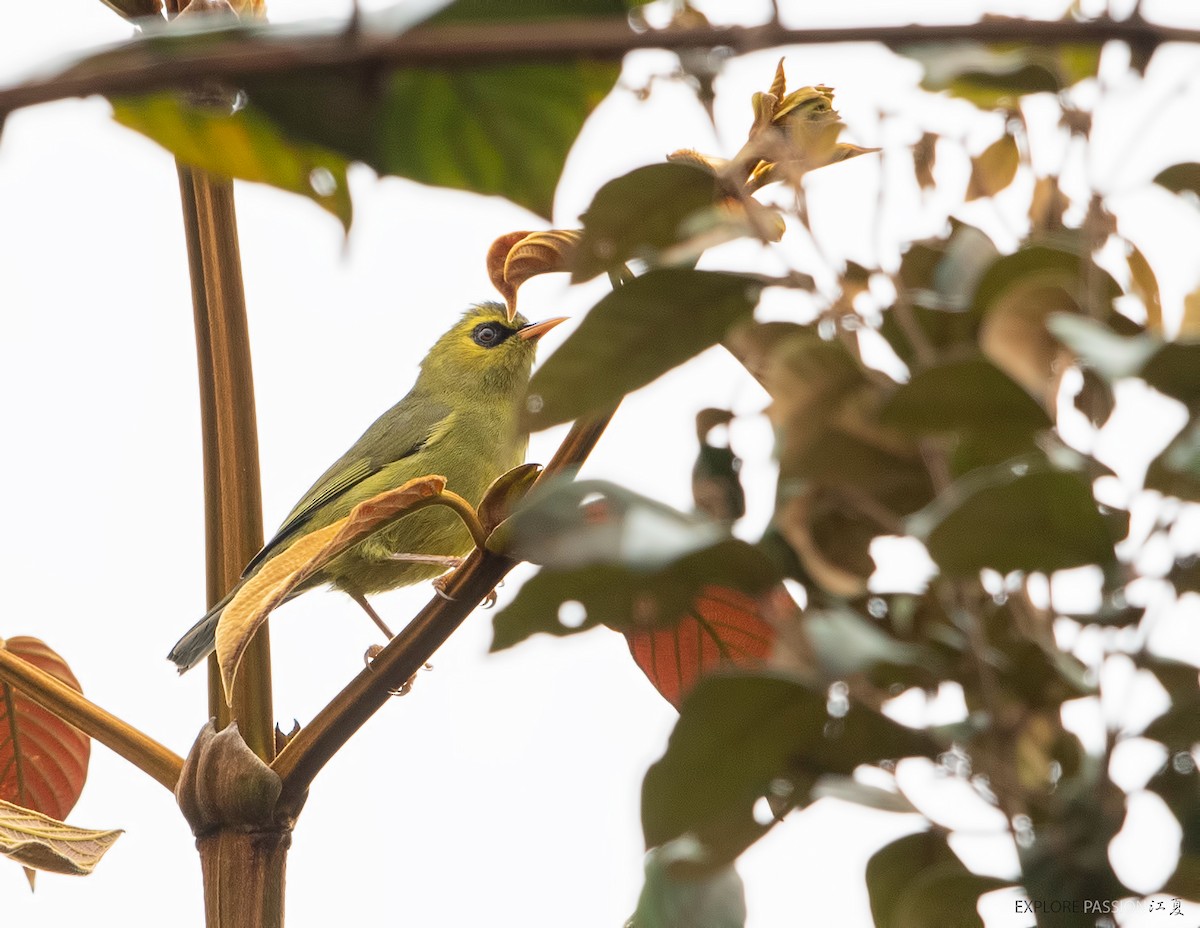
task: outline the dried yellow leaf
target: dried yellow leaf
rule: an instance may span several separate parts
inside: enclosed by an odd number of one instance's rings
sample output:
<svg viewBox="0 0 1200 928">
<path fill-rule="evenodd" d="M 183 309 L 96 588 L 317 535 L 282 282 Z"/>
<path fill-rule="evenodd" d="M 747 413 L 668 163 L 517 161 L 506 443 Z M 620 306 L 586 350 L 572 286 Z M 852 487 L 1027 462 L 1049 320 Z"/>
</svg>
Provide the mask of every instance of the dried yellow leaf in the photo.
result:
<svg viewBox="0 0 1200 928">
<path fill-rule="evenodd" d="M 73 875 L 85 875 L 91 873 L 97 863 L 123 832 L 119 830 L 95 830 L 79 828 L 34 811 L 0 800 L 0 853 L 30 869 Z"/>
<path fill-rule="evenodd" d="M 416 478 L 361 503 L 346 517 L 304 536 L 279 554 L 265 562 L 261 569 L 247 580 L 223 611 L 215 633 L 216 653 L 226 697 L 230 697 L 238 666 L 253 635 L 274 609 L 283 603 L 298 586 L 313 576 L 325 565 L 368 535 L 401 516 L 417 510 L 435 501 L 445 488 L 445 478 L 437 475 Z"/>
<path fill-rule="evenodd" d="M 1014 179 L 1020 162 L 1020 156 L 1016 141 L 1013 136 L 1006 134 L 990 145 L 978 156 L 972 160 L 972 171 L 966 195 L 967 201 L 995 195 L 1010 185 Z"/>
</svg>

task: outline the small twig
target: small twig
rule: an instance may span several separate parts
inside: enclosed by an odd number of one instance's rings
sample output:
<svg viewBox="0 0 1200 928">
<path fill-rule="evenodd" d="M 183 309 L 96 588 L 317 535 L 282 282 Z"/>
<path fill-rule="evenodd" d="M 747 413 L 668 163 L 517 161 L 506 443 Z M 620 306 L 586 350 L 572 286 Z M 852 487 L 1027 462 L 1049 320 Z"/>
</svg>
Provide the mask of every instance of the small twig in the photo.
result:
<svg viewBox="0 0 1200 928">
<path fill-rule="evenodd" d="M 22 659 L 0 646 L 0 678 L 19 690 L 35 703 L 109 748 L 174 793 L 184 761 L 166 747 L 90 701 L 77 691 L 50 674 Z"/>
<path fill-rule="evenodd" d="M 937 362 L 938 354 L 917 320 L 905 288 L 897 278 L 898 275 L 893 275 L 893 281 L 897 294 L 897 298 L 890 311 L 913 349 L 919 367 L 928 367 Z"/>
<path fill-rule="evenodd" d="M 475 509 L 469 502 L 459 495 L 449 490 L 444 489 L 437 496 L 430 499 L 429 503 L 435 505 L 443 505 L 453 510 L 468 529 L 477 548 L 481 548 L 485 545 L 487 538 L 487 532 L 482 525 Z"/>
<path fill-rule="evenodd" d="M 847 485 L 839 489 L 839 494 L 848 502 L 850 506 L 869 518 L 881 528 L 894 535 L 906 535 L 903 519 L 877 500 L 857 487 Z"/>
</svg>

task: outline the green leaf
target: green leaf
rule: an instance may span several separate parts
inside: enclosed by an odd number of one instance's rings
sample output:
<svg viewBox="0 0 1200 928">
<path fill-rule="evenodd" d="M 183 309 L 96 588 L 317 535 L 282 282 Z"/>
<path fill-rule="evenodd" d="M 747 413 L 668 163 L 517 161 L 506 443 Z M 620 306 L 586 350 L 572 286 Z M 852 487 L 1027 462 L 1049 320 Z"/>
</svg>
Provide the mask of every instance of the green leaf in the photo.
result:
<svg viewBox="0 0 1200 928">
<path fill-rule="evenodd" d="M 980 896 L 991 891 L 1012 886 L 1011 881 L 978 875 L 968 871 L 959 863 L 946 862 L 929 868 L 917 874 L 905 888 L 897 901 L 890 924 L 894 928 L 927 928 L 931 925 L 953 926 L 957 928 L 984 928 L 984 922 L 978 914 L 977 905 Z"/>
<path fill-rule="evenodd" d="M 908 383 L 899 387 L 881 410 L 881 420 L 912 435 L 969 430 L 984 435 L 993 432 L 1032 434 L 1051 427 L 1052 423 L 1044 410 L 1027 392 L 990 362 L 982 357 L 944 363 L 917 372 Z"/>
<path fill-rule="evenodd" d="M 189 104 L 180 96 L 166 93 L 137 98 L 124 98 L 113 100 L 113 116 L 118 122 L 153 139 L 187 164 L 228 177 L 263 183 L 307 197 L 336 216 L 347 230 L 350 226 L 352 209 L 347 177 L 347 159 L 320 146 L 291 139 L 258 109 L 250 105 L 232 114 L 217 108 Z"/>
<path fill-rule="evenodd" d="M 161 0 L 102 0 L 108 7 L 127 19 L 132 20 L 137 20 L 149 17 L 162 17 L 162 5 Z"/>
<path fill-rule="evenodd" d="M 731 325 L 749 318 L 765 285 L 752 277 L 730 273 L 679 269 L 652 270 L 607 295 L 589 311 L 577 329 L 535 373 L 529 386 L 526 422 L 534 431 L 571 420 L 590 412 L 614 406 L 625 394 L 646 385 L 664 373 L 719 342 Z"/>
<path fill-rule="evenodd" d="M 870 671 L 882 665 L 917 667 L 927 666 L 934 661 L 933 655 L 926 649 L 914 643 L 901 641 L 887 634 L 874 624 L 847 607 L 833 607 L 826 609 L 808 609 L 804 615 L 803 630 L 811 645 L 817 662 L 826 673 L 839 677 Z"/>
<path fill-rule="evenodd" d="M 819 774 L 828 773 L 848 775 L 861 764 L 914 755 L 933 756 L 939 748 L 929 737 L 862 706 L 852 704 L 840 718 L 827 714 L 827 695 L 784 676 L 738 672 L 703 678 L 686 699 L 663 757 L 650 767 L 642 787 L 642 820 L 647 846 L 656 846 L 690 831 L 709 830 L 718 822 L 723 829 L 748 831 L 753 827 L 752 806 L 769 791 L 778 796 L 785 780 L 794 786 L 788 801 L 803 805 Z"/>
<path fill-rule="evenodd" d="M 1180 857 L 1175 871 L 1159 891 L 1179 899 L 1184 899 L 1195 902 L 1200 900 L 1200 855 L 1190 854 L 1185 854 Z"/>
<path fill-rule="evenodd" d="M 632 922 L 632 928 L 743 928 L 746 916 L 745 896 L 742 881 L 732 866 L 728 865 L 713 869 L 706 865 L 706 854 L 698 842 L 684 837 L 647 853 L 645 864 L 645 881 Z"/>
<path fill-rule="evenodd" d="M 607 481 L 560 478 L 537 487 L 488 542 L 488 547 L 514 558 L 559 569 L 612 563 L 640 569 L 655 569 L 728 537 L 728 529 L 706 519 L 689 515 Z"/>
<path fill-rule="evenodd" d="M 1180 401 L 1186 405 L 1193 416 L 1200 414 L 1200 341 L 1181 341 L 1166 342 L 1146 363 L 1140 373 L 1142 379 L 1157 390 Z"/>
<path fill-rule="evenodd" d="M 543 63 L 478 65 L 450 70 L 398 70 L 373 83 L 354 71 L 303 72 L 280 77 L 252 77 L 245 81 L 252 100 L 289 131 L 368 164 L 382 174 L 397 175 L 428 184 L 504 196 L 548 219 L 565 158 L 587 116 L 614 85 L 619 71 L 617 65 L 582 61 L 557 64 Z"/>
<path fill-rule="evenodd" d="M 247 92 L 252 105 L 272 119 L 291 138 L 337 152 L 346 159 L 363 161 L 382 174 L 394 174 L 420 182 L 506 197 L 548 218 L 564 160 L 586 117 L 613 86 L 620 72 L 617 64 L 580 59 L 567 62 L 473 63 L 455 67 L 386 69 L 376 64 L 293 67 L 282 73 L 228 73 L 227 79 Z M 285 57 L 290 47 L 332 50 L 344 32 L 344 23 L 321 22 L 283 27 L 260 23 L 228 23 L 228 18 L 194 17 L 208 22 L 187 24 L 179 21 L 81 61 L 63 75 L 78 78 L 124 72 L 149 60 L 164 58 L 196 62 L 196 74 L 203 74 L 205 59 L 227 47 Z M 576 14 L 577 5 L 564 2 L 504 4 L 491 0 L 483 4 L 468 2 L 444 14 L 447 22 L 493 18 L 517 20 Z M 429 15 L 428 5 L 401 4 L 359 17 L 358 33 L 379 44 L 407 30 Z M 623 16 L 625 5 L 614 0 L 590 0 L 587 9 Z"/>
<path fill-rule="evenodd" d="M 1078 357 L 1081 363 L 1094 370 L 1110 382 L 1137 375 L 1157 350 L 1160 342 L 1149 334 L 1128 337 L 1120 335 L 1098 321 L 1076 314 L 1053 314 L 1047 321 L 1048 329 Z"/>
<path fill-rule="evenodd" d="M 664 249 L 677 244 L 688 236 L 687 222 L 695 215 L 712 207 L 717 191 L 715 178 L 711 172 L 690 164 L 662 163 L 636 169 L 603 185 L 581 218 L 584 228 L 574 260 L 573 282 L 584 281 L 634 258 L 651 260 Z"/>
<path fill-rule="evenodd" d="M 1200 501 L 1200 422 L 1193 421 L 1181 431 L 1150 465 L 1147 472 L 1145 486 L 1171 496 L 1190 501 Z"/>
<path fill-rule="evenodd" d="M 931 556 L 944 573 L 972 575 L 986 567 L 1005 573 L 1017 570 L 1046 572 L 1089 564 L 1109 564 L 1114 558 L 1113 539 L 1092 495 L 1089 481 L 1080 473 L 1038 469 L 1020 461 L 970 473 L 942 493 L 929 506 L 908 519 L 908 531 L 925 542 Z"/>
<path fill-rule="evenodd" d="M 868 785 L 848 776 L 834 774 L 820 776 L 811 791 L 812 800 L 831 798 L 877 810 L 900 814 L 919 814 L 919 810 L 902 794 L 896 791 Z"/>
<path fill-rule="evenodd" d="M 1167 577 L 1174 586 L 1177 595 L 1181 595 L 1186 592 L 1200 592 L 1200 556 L 1194 554 L 1177 559 Z M 1196 494 L 1192 499 L 1200 499 L 1200 482 Z"/>
<path fill-rule="evenodd" d="M 1193 667 L 1190 673 L 1192 692 L 1175 692 L 1171 694 L 1172 703 L 1167 710 L 1152 721 L 1142 733 L 1143 737 L 1152 739 L 1165 745 L 1170 752 L 1190 751 L 1194 744 L 1200 743 L 1200 692 L 1195 691 L 1197 674 Z"/>
<path fill-rule="evenodd" d="M 708 585 L 725 586 L 761 595 L 778 581 L 778 575 L 770 561 L 755 547 L 737 539 L 727 539 L 653 569 L 601 562 L 569 569 L 545 568 L 522 585 L 515 598 L 494 617 L 491 651 L 502 651 L 540 632 L 560 637 L 575 634 L 603 624 L 618 630 L 668 625 L 683 618 L 701 590 Z M 563 603 L 578 603 L 572 610 L 563 609 Z"/>
<path fill-rule="evenodd" d="M 1083 259 L 1075 248 L 1080 246 L 1076 238 L 1072 237 L 1063 243 L 1066 247 L 1047 244 L 1029 245 L 1010 255 L 1003 256 L 991 264 L 983 275 L 974 296 L 973 312 L 981 319 L 1016 288 L 1028 289 L 1057 287 L 1062 289 L 1076 305 L 1083 305 L 1079 298 L 1085 267 Z M 1120 289 L 1110 275 L 1095 267 L 1096 282 L 1092 296 L 1093 305 L 1098 312 L 1111 312 L 1112 302 L 1120 293 Z"/>
<path fill-rule="evenodd" d="M 1161 797 L 1182 827 L 1181 852 L 1184 856 L 1200 856 L 1200 774 L 1190 753 L 1181 751 L 1169 757 L 1165 766 L 1147 782 L 1146 788 Z"/>
<path fill-rule="evenodd" d="M 1054 93 L 1098 72 L 1100 50 L 1098 46 L 1070 45 L 1055 47 L 1039 47 L 998 44 L 989 45 L 960 43 L 953 46 L 930 44 L 911 45 L 900 48 L 901 53 L 920 62 L 926 68 L 922 86 L 930 91 L 947 91 L 982 108 L 1014 108 L 1021 95 L 1043 92 Z"/>
<path fill-rule="evenodd" d="M 928 928 L 931 924 L 956 928 L 984 928 L 976 907 L 977 899 L 986 892 L 1012 885 L 1011 881 L 979 876 L 970 872 L 952 851 L 943 833 L 927 831 L 900 838 L 876 852 L 867 863 L 866 878 L 873 920 L 876 928 Z"/>
<path fill-rule="evenodd" d="M 1151 333 L 1123 336 L 1097 321 L 1072 314 L 1054 314 L 1047 322 L 1049 329 L 1087 365 L 1110 381 L 1137 376 L 1160 392 L 1184 403 L 1194 415 L 1200 411 L 1200 341 L 1189 339 L 1166 342 Z"/>
<path fill-rule="evenodd" d="M 866 865 L 866 881 L 873 921 L 876 928 L 892 928 L 893 914 L 899 904 L 905 888 L 922 872 L 932 867 L 956 864 L 963 872 L 967 870 L 951 849 L 943 833 L 926 831 L 905 836 L 894 841 L 874 853 Z"/>
<path fill-rule="evenodd" d="M 1124 795 L 1096 767 L 1096 759 L 1088 758 L 1075 778 L 1061 780 L 1055 791 L 1034 801 L 1030 809 L 1033 827 L 1032 842 L 1019 842 L 1018 852 L 1025 895 L 1030 900 L 1087 900 L 1120 899 L 1132 894 L 1119 881 L 1108 858 L 1108 849 L 1124 818 Z M 1082 916 L 1070 907 L 1054 908 L 1048 905 L 1036 915 L 1039 928 L 1080 928 Z"/>
<path fill-rule="evenodd" d="M 1200 163 L 1188 162 L 1173 165 L 1163 170 L 1153 179 L 1154 183 L 1174 193 L 1188 192 L 1200 198 Z"/>
</svg>

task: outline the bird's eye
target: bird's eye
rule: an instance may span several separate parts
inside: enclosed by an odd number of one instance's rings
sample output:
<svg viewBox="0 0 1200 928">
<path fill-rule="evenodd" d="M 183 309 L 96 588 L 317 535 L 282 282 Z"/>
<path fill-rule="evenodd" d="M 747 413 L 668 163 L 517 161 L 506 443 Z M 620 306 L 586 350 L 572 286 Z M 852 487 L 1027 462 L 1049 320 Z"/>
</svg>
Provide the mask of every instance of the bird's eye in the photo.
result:
<svg viewBox="0 0 1200 928">
<path fill-rule="evenodd" d="M 473 336 L 473 340 L 479 345 L 486 348 L 492 347 L 503 340 L 501 329 L 497 326 L 490 324 L 481 324 L 474 329 Z"/>
</svg>

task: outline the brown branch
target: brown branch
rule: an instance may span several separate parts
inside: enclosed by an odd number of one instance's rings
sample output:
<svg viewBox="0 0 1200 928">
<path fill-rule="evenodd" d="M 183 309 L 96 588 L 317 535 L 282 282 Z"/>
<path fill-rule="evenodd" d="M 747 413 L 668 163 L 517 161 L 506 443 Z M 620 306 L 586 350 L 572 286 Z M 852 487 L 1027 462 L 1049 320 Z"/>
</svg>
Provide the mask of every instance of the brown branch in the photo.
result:
<svg viewBox="0 0 1200 928">
<path fill-rule="evenodd" d="M 272 766 L 284 783 L 279 809 L 295 814 L 303 803 L 312 780 L 348 739 L 411 678 L 518 562 L 478 547 L 451 577 L 443 596 L 434 597 L 347 686 L 281 749 Z M 587 458 L 613 415 L 609 413 L 576 422 L 540 476 L 537 482 L 571 472 Z"/>
<path fill-rule="evenodd" d="M 0 678 L 23 693 L 35 703 L 112 750 L 173 792 L 182 768 L 182 758 L 140 731 L 88 700 L 79 692 L 48 673 L 0 647 Z"/>
<path fill-rule="evenodd" d="M 1138 49 L 1151 49 L 1167 42 L 1199 42 L 1200 30 L 1159 25 L 1137 18 L 1118 21 L 1104 19 L 1087 22 L 992 19 L 972 24 L 881 26 L 804 29 L 790 29 L 774 22 L 754 27 L 708 27 L 634 32 L 625 18 L 580 19 L 542 22 L 447 24 L 419 27 L 396 36 L 350 30 L 315 36 L 282 37 L 231 30 L 229 37 L 172 50 L 168 55 L 145 39 L 115 47 L 110 58 L 89 61 L 60 75 L 0 90 L 0 113 L 56 99 L 94 94 L 121 95 L 194 85 L 208 78 L 232 80 L 293 70 L 354 67 L 365 69 L 478 65 L 482 61 L 550 61 L 579 58 L 619 61 L 627 52 L 647 48 L 681 50 L 719 47 L 737 55 L 785 45 L 876 42 L 892 48 L 921 43 L 971 42 L 1018 42 L 1029 45 L 1123 41 Z"/>
</svg>

